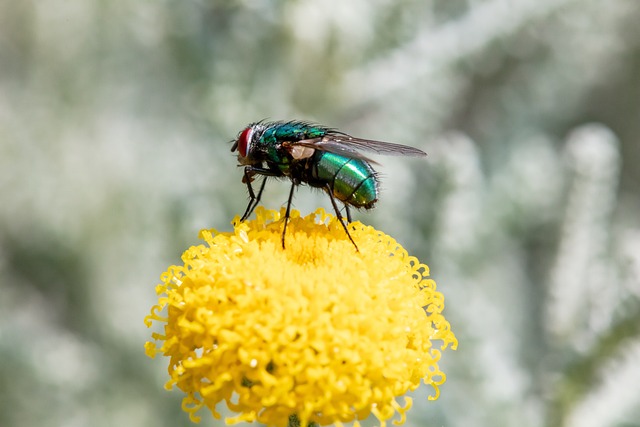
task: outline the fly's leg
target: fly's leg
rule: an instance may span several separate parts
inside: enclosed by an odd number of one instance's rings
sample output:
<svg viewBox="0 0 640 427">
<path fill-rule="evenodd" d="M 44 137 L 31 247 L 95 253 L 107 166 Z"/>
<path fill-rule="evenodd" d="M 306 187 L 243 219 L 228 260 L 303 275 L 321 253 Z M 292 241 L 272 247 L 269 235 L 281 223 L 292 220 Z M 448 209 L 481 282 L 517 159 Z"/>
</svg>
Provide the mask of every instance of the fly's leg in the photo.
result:
<svg viewBox="0 0 640 427">
<path fill-rule="evenodd" d="M 264 189 L 267 181 L 267 177 L 272 176 L 278 176 L 278 174 L 270 169 L 266 169 L 261 167 L 249 166 L 245 167 L 242 182 L 246 184 L 249 194 L 249 203 L 240 221 L 243 222 L 249 217 L 260 201 Z M 262 175 L 264 177 L 257 195 L 257 197 L 254 192 L 251 183 L 254 179 L 254 175 Z"/>
<path fill-rule="evenodd" d="M 344 204 L 347 217 L 347 219 L 348 223 L 349 223 L 353 222 L 350 210 L 348 205 Z"/>
<path fill-rule="evenodd" d="M 353 244 L 357 252 L 360 252 L 355 242 L 351 236 L 346 225 L 338 207 L 333 194 L 331 188 L 328 183 L 325 188 L 328 194 L 334 209 L 336 213 L 337 217 L 341 224 L 349 239 Z M 345 204 L 347 215 L 349 222 L 351 222 L 349 207 Z"/>
<path fill-rule="evenodd" d="M 264 177 L 260 186 L 257 196 L 254 194 L 250 179 L 246 181 L 247 187 L 249 194 L 250 199 L 247 207 L 240 221 L 243 222 L 249 217 L 257 205 L 260 201 L 267 179 L 267 177 Z"/>
<path fill-rule="evenodd" d="M 296 185 L 299 185 L 294 182 L 292 182 L 291 190 L 290 191 L 285 214 L 283 231 L 281 241 L 282 239 L 282 245 L 283 251 L 285 248 L 285 237 L 287 226 L 289 220 L 290 214 L 290 210 L 293 196 Z"/>
</svg>

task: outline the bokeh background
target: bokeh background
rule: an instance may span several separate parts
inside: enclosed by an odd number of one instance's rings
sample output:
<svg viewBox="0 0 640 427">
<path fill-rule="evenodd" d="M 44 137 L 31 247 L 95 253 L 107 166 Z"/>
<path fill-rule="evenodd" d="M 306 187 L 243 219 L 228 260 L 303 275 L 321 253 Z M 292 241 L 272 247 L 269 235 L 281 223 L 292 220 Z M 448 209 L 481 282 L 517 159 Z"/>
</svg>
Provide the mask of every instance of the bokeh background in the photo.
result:
<svg viewBox="0 0 640 427">
<path fill-rule="evenodd" d="M 359 136 L 416 146 L 430 153 L 427 159 L 380 158 L 384 192 L 376 210 L 354 216 L 392 235 L 428 265 L 446 299 L 446 313 L 460 341 L 459 351 L 444 354 L 443 365 L 449 376 L 438 401 L 427 402 L 428 386 L 417 390 L 407 426 L 640 427 L 640 3 L 635 0 L 255 0 L 114 0 L 0 0 L 0 426 L 191 426 L 180 407 L 181 393 L 164 391 L 167 360 L 144 357 L 143 345 L 150 335 L 142 320 L 154 302 L 159 274 L 196 240 L 199 228 L 231 229 L 230 221 L 246 207 L 247 195 L 229 143 L 248 122 L 264 119 L 311 119 Z M 330 203 L 321 193 L 303 188 L 296 193 L 295 207 L 305 213 Z M 289 185 L 273 182 L 262 199 L 268 208 L 284 205 Z M 206 413 L 202 425 L 223 425 Z"/>
</svg>

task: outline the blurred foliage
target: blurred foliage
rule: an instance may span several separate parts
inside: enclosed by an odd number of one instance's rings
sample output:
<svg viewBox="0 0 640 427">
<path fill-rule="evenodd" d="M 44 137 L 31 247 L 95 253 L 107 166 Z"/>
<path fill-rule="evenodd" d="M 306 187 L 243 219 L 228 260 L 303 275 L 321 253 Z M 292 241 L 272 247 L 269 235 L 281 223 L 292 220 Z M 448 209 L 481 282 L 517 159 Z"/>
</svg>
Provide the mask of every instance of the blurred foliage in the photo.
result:
<svg viewBox="0 0 640 427">
<path fill-rule="evenodd" d="M 246 123 L 265 118 L 314 120 L 356 135 L 420 147 L 430 154 L 427 163 L 409 159 L 382 159 L 383 195 L 376 211 L 356 216 L 396 237 L 432 268 L 432 272 L 447 300 L 448 317 L 460 341 L 460 349 L 443 362 L 449 378 L 438 401 L 428 403 L 421 388 L 408 419 L 409 425 L 484 426 L 639 426 L 640 412 L 640 167 L 640 26 L 640 7 L 635 0 L 493 0 L 211 1 L 0 0 L 0 361 L 0 426 L 189 425 L 178 394 L 163 391 L 165 361 L 146 360 L 142 346 L 149 333 L 141 322 L 153 300 L 158 276 L 204 228 L 229 229 L 231 219 L 245 208 L 246 195 L 228 143 Z M 295 206 L 305 213 L 329 203 L 321 194 L 300 189 Z M 271 184 L 263 199 L 270 209 L 286 201 L 288 185 Z"/>
</svg>

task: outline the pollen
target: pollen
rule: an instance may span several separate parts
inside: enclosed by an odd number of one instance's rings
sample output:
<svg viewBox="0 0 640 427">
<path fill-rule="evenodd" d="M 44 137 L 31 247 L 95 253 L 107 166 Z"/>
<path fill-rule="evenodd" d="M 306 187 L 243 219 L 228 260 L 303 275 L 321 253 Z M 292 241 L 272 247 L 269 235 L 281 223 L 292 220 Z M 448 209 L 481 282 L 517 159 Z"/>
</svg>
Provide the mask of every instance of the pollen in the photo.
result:
<svg viewBox="0 0 640 427">
<path fill-rule="evenodd" d="M 294 418 L 304 427 L 309 423 L 324 425 L 363 420 L 373 413 L 383 427 L 393 417 L 395 425 L 403 423 L 412 400 L 405 396 L 403 406 L 397 400 L 423 383 L 432 388 L 431 399 L 436 399 L 446 375 L 437 367 L 443 349 L 457 348 L 457 341 L 443 313 L 444 299 L 429 275 L 429 268 L 410 255 L 391 237 L 359 222 L 349 224 L 349 230 L 360 250 L 356 251 L 336 218 L 320 209 L 304 218 L 294 211 L 287 228 L 287 249 L 281 247 L 282 213 L 258 207 L 255 220 L 241 222 L 236 218 L 233 232 L 200 231 L 203 244 L 189 248 L 182 256 L 182 265 L 168 267 L 156 289 L 159 300 L 144 320 L 148 327 L 161 328 L 144 347 L 148 356 L 162 355 L 169 358 L 167 389 L 175 387 L 184 392 L 183 408 L 194 422 L 200 421 L 199 410 L 209 409 L 215 418 L 221 418 L 220 404 L 225 404 L 234 417 L 226 419 L 227 423 L 256 421 L 270 426 L 285 427 Z"/>
</svg>

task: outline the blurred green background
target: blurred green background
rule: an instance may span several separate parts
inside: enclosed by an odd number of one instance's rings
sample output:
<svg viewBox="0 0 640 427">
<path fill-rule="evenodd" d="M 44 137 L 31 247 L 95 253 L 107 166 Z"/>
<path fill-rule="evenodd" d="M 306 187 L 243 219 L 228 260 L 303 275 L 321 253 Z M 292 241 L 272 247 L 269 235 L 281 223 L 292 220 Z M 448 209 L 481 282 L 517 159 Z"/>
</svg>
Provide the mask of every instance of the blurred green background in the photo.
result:
<svg viewBox="0 0 640 427">
<path fill-rule="evenodd" d="M 154 301 L 159 274 L 196 240 L 199 228 L 231 229 L 230 221 L 246 207 L 247 195 L 229 143 L 248 122 L 264 119 L 310 119 L 358 136 L 416 146 L 430 153 L 427 160 L 382 158 L 383 195 L 375 211 L 354 216 L 394 236 L 412 253 L 428 264 L 447 302 L 445 313 L 460 341 L 459 351 L 445 353 L 442 364 L 449 377 L 437 402 L 427 402 L 428 386 L 416 391 L 407 426 L 640 426 L 640 3 L 635 0 L 368 0 L 210 1 L 181 0 L 0 0 L 0 426 L 190 426 L 188 416 L 180 410 L 181 393 L 164 391 L 167 360 L 145 358 L 143 345 L 150 335 L 142 321 Z M 303 188 L 296 193 L 295 207 L 305 213 L 330 205 L 326 195 Z M 269 209 L 284 205 L 289 185 L 273 182 L 262 199 Z M 223 425 L 204 412 L 203 425 Z"/>
</svg>

